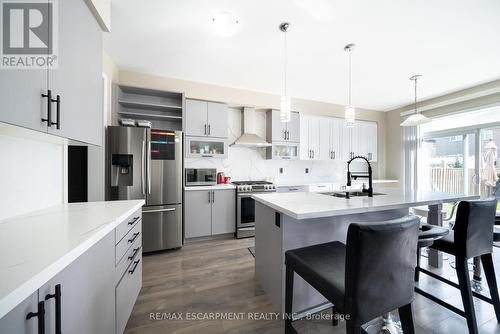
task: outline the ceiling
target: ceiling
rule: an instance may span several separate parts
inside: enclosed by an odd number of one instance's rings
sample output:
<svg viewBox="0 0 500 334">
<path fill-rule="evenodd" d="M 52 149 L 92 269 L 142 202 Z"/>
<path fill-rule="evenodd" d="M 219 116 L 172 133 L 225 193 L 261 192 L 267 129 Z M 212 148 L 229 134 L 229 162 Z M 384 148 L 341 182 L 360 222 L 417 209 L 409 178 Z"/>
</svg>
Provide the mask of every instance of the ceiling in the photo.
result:
<svg viewBox="0 0 500 334">
<path fill-rule="evenodd" d="M 411 103 L 413 99 L 413 87 L 409 77 L 414 74 L 422 74 L 423 78 L 419 81 L 419 97 L 425 98 L 433 97 L 500 78 L 500 1 L 496 0 L 385 0 L 381 1 L 355 0 L 202 0 L 112 0 L 112 32 L 105 37 L 105 49 L 120 67 L 163 76 L 278 94 L 283 92 L 284 39 L 277 26 L 283 21 L 291 21 L 292 27 L 288 35 L 288 89 L 291 96 L 345 105 L 347 99 L 348 59 L 343 47 L 348 43 L 357 43 L 352 55 L 353 69 L 353 104 L 360 107 L 385 111 Z M 213 12 L 221 10 L 232 11 L 239 19 L 236 34 L 227 38 L 218 34 L 212 21 Z"/>
</svg>

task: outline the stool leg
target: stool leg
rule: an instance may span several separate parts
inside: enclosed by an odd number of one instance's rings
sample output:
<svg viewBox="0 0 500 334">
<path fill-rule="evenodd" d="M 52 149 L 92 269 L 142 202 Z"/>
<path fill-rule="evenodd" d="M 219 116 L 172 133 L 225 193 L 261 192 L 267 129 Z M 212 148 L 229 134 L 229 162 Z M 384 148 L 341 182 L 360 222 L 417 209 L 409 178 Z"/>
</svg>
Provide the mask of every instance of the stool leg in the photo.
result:
<svg viewBox="0 0 500 334">
<path fill-rule="evenodd" d="M 353 321 L 349 320 L 347 321 L 346 322 L 346 333 L 349 334 L 359 334 L 364 333 L 360 325 L 356 325 Z"/>
<path fill-rule="evenodd" d="M 421 255 L 421 248 L 417 248 L 417 266 L 415 270 L 414 279 L 415 282 L 418 282 L 419 280 L 419 272 L 418 268 L 420 268 L 420 263 L 421 263 L 420 259 Z"/>
<path fill-rule="evenodd" d="M 469 333 L 473 334 L 477 334 L 478 331 L 475 313 L 472 294 L 471 285 L 470 279 L 468 271 L 468 263 L 467 259 L 456 257 L 456 271 L 459 283 L 460 290 L 467 322 Z"/>
<path fill-rule="evenodd" d="M 288 266 L 286 266 L 286 271 L 285 294 L 285 334 L 291 334 L 295 333 L 295 332 L 292 326 L 292 311 L 293 295 L 293 291 L 294 271 Z"/>
<path fill-rule="evenodd" d="M 403 331 L 404 334 L 414 334 L 415 332 L 414 328 L 414 324 L 412 312 L 412 308 L 411 303 L 410 303 L 398 309 Z"/>
<path fill-rule="evenodd" d="M 497 320 L 500 324 L 500 302 L 495 272 L 492 259 L 492 253 L 486 254 L 481 256 L 481 260 L 490 292 L 491 297 L 493 304 Z"/>
</svg>

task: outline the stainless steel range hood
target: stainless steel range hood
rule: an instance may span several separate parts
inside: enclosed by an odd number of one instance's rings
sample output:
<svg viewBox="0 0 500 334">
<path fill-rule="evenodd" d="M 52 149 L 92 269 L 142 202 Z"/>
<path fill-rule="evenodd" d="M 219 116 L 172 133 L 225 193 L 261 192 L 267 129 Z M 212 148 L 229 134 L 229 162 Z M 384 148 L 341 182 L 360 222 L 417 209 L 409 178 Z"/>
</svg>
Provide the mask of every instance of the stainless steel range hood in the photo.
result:
<svg viewBox="0 0 500 334">
<path fill-rule="evenodd" d="M 254 108 L 245 107 L 243 110 L 243 134 L 232 144 L 229 146 L 246 147 L 268 147 L 272 145 L 267 142 L 255 133 L 255 112 Z"/>
</svg>

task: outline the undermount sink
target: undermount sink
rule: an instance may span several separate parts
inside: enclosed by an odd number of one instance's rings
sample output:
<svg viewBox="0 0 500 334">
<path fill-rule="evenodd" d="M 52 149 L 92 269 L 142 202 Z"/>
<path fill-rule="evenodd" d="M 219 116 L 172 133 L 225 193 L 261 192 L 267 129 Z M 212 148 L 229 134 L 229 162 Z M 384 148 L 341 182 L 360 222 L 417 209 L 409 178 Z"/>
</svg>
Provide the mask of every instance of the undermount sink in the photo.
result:
<svg viewBox="0 0 500 334">
<path fill-rule="evenodd" d="M 356 192 L 349 192 L 349 196 L 352 197 L 367 197 L 368 195 L 368 193 L 359 191 L 354 191 Z M 344 198 L 346 197 L 346 193 L 344 192 L 335 192 L 333 193 L 325 193 L 323 194 L 327 195 L 340 198 Z M 386 194 L 380 193 L 373 192 L 373 196 L 385 195 Z"/>
</svg>

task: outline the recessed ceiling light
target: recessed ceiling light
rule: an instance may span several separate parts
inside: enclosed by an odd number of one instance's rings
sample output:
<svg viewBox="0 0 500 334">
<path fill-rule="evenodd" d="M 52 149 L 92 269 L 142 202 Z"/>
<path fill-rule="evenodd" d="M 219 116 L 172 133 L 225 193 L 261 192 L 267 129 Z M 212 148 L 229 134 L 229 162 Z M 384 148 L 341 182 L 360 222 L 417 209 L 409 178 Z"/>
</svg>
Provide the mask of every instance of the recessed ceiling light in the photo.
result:
<svg viewBox="0 0 500 334">
<path fill-rule="evenodd" d="M 239 18 L 232 12 L 225 10 L 215 12 L 212 16 L 212 21 L 215 33 L 221 36 L 226 37 L 230 37 L 235 35 L 239 32 L 241 24 Z"/>
</svg>

